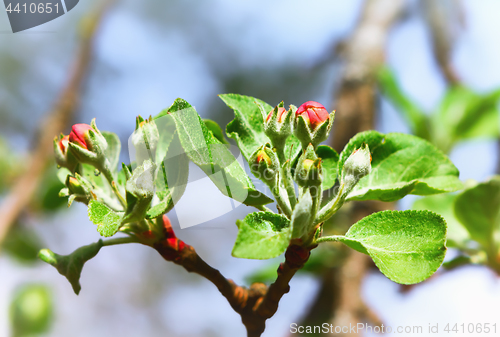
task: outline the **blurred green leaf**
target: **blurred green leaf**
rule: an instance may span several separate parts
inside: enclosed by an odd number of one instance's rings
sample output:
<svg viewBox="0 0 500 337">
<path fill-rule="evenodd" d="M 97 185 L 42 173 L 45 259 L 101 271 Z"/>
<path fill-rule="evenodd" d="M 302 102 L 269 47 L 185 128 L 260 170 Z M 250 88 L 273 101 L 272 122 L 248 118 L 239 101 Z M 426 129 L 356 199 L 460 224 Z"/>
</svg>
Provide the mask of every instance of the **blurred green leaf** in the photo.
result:
<svg viewBox="0 0 500 337">
<path fill-rule="evenodd" d="M 234 257 L 250 259 L 268 259 L 276 257 L 283 253 L 289 245 L 291 237 L 290 221 L 284 216 L 268 212 L 256 212 L 247 215 L 244 220 L 237 220 L 238 234 L 232 253 Z"/>
<path fill-rule="evenodd" d="M 67 278 L 77 296 L 82 288 L 79 281 L 84 264 L 89 260 L 96 256 L 104 244 L 101 239 L 98 242 L 85 246 L 79 248 L 69 255 L 59 255 L 47 249 L 42 249 L 38 255 L 41 260 L 55 267 L 59 273 Z"/>
<path fill-rule="evenodd" d="M 24 263 L 33 263 L 37 261 L 37 256 L 38 252 L 42 247 L 42 242 L 36 232 L 19 224 L 15 224 L 9 231 L 2 244 L 2 250 L 18 261 Z"/>
<path fill-rule="evenodd" d="M 393 281 L 402 284 L 412 284 L 420 282 L 431 276 L 439 267 L 442 263 L 446 253 L 446 223 L 442 217 L 429 211 L 383 211 L 368 216 L 359 221 L 351 227 L 344 237 L 339 240 L 354 249 L 370 256 L 383 274 Z"/>
<path fill-rule="evenodd" d="M 416 200 L 413 205 L 412 208 L 416 210 L 429 210 L 442 216 L 446 221 L 448 229 L 447 234 L 447 246 L 456 248 L 465 247 L 466 242 L 470 239 L 468 231 L 460 222 L 455 215 L 454 206 L 457 195 L 455 194 L 441 194 L 439 195 L 435 195 L 429 196 Z"/>
<path fill-rule="evenodd" d="M 10 306 L 10 312 L 12 328 L 14 337 L 18 337 L 31 336 L 43 334 L 49 331 L 53 318 L 53 301 L 51 292 L 47 286 L 38 284 L 29 284 L 23 286 L 17 290 L 13 300 Z"/>
<path fill-rule="evenodd" d="M 496 259 L 496 248 L 499 244 L 498 240 L 500 233 L 500 177 L 496 176 L 488 181 L 466 190 L 457 196 L 454 208 L 455 213 L 458 219 L 465 227 L 468 231 L 471 238 L 479 243 L 489 254 L 493 254 Z"/>
<path fill-rule="evenodd" d="M 403 91 L 398 83 L 394 73 L 388 68 L 382 68 L 378 75 L 378 83 L 383 93 L 387 98 L 395 107 L 397 112 L 401 113 L 406 120 L 413 134 L 430 141 L 430 136 L 429 121 L 427 116 Z"/>
<path fill-rule="evenodd" d="M 361 179 L 348 196 L 347 200 L 370 200 L 393 201 L 397 200 L 408 194 L 427 195 L 455 191 L 462 188 L 462 184 L 458 178 L 459 174 L 458 170 L 444 154 L 427 141 L 411 135 L 396 133 L 383 134 L 376 131 L 368 131 L 359 133 L 350 140 L 340 155 L 338 171 L 342 172 L 344 164 L 349 156 L 364 143 L 368 145 L 371 151 L 372 159 L 372 172 Z"/>
</svg>

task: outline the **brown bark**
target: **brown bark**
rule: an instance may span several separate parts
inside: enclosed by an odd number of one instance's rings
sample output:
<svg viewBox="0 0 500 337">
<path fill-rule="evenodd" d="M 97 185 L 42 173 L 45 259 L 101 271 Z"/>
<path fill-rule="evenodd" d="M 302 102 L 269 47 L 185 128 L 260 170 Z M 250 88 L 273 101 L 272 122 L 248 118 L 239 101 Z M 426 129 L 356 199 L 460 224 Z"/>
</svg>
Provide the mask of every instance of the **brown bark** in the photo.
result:
<svg viewBox="0 0 500 337">
<path fill-rule="evenodd" d="M 361 131 L 372 129 L 374 125 L 376 96 L 375 77 L 379 68 L 384 62 L 384 50 L 390 29 L 403 13 L 404 1 L 400 0 L 366 0 L 362 14 L 354 31 L 342 44 L 340 54 L 344 63 L 344 68 L 341 78 L 340 86 L 336 95 L 336 100 L 334 104 L 336 111 L 332 144 L 337 151 L 341 151 L 343 147 L 353 135 Z"/>
<path fill-rule="evenodd" d="M 275 314 L 281 299 L 290 289 L 289 282 L 295 274 L 307 261 L 314 246 L 307 248 L 291 244 L 285 252 L 285 262 L 279 265 L 277 279 L 268 287 L 262 283 L 254 283 L 249 288 L 238 286 L 231 280 L 227 279 L 216 269 L 207 264 L 196 252 L 194 248 L 176 238 L 169 224 L 165 223 L 164 238 L 152 244 L 145 242 L 144 244 L 153 246 L 165 260 L 173 262 L 183 267 L 189 272 L 197 273 L 215 285 L 220 292 L 227 300 L 233 309 L 241 316 L 242 322 L 246 328 L 248 337 L 259 337 L 265 331 L 265 322 Z"/>
</svg>

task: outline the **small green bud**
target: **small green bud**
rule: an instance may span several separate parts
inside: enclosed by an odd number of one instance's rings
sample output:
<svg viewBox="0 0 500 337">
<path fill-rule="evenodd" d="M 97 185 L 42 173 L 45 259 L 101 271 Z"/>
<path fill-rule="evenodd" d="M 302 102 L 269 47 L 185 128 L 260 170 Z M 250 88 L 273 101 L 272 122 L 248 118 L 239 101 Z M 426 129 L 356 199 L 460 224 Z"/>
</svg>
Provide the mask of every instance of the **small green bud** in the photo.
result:
<svg viewBox="0 0 500 337">
<path fill-rule="evenodd" d="M 276 153 L 271 149 L 269 144 L 266 144 L 257 149 L 251 157 L 249 162 L 250 164 L 250 168 L 253 174 L 269 186 L 273 187 L 277 184 L 279 168 L 279 162 Z"/>
<path fill-rule="evenodd" d="M 346 161 L 343 168 L 341 180 L 345 187 L 345 193 L 349 193 L 353 189 L 360 179 L 367 175 L 371 172 L 371 156 L 370 151 L 368 145 L 364 143 L 361 147 L 353 152 Z"/>
<path fill-rule="evenodd" d="M 322 179 L 322 174 L 321 159 L 317 157 L 313 146 L 314 145 L 310 144 L 299 159 L 295 172 L 294 178 L 298 185 L 302 187 L 317 187 L 321 185 Z"/>
<path fill-rule="evenodd" d="M 155 181 L 154 179 L 155 175 L 156 165 L 150 160 L 146 160 L 143 164 L 135 169 L 132 173 L 132 175 L 126 184 L 126 194 L 127 208 L 124 215 L 122 224 L 139 221 L 144 219 L 149 208 L 154 195 Z"/>
<path fill-rule="evenodd" d="M 292 118 L 293 114 L 292 106 L 288 111 L 284 107 L 284 103 L 282 102 L 268 113 L 266 118 L 266 113 L 261 105 L 258 105 L 264 117 L 264 129 L 265 133 L 269 138 L 273 146 L 277 148 L 283 148 L 287 139 L 292 133 Z"/>
<path fill-rule="evenodd" d="M 53 142 L 54 148 L 55 159 L 57 164 L 61 167 L 65 167 L 72 172 L 74 172 L 78 163 L 77 159 L 74 156 L 70 150 L 69 152 L 69 135 L 61 135 L 60 137 L 55 137 Z"/>
<path fill-rule="evenodd" d="M 156 153 L 157 147 L 159 140 L 159 132 L 157 126 L 151 116 L 149 119 L 144 120 L 141 116 L 138 116 L 136 120 L 136 129 L 131 138 L 131 142 L 135 150 L 136 163 L 138 166 L 142 165 L 144 161 L 150 159 L 154 161 L 156 157 Z"/>
<path fill-rule="evenodd" d="M 68 175 L 65 184 L 67 188 L 67 192 L 69 196 L 68 203 L 68 207 L 71 206 L 72 202 L 76 201 L 88 204 L 90 200 L 95 199 L 95 195 L 93 195 L 92 190 L 92 185 L 81 176 L 77 173 L 75 173 L 75 176 Z"/>
</svg>

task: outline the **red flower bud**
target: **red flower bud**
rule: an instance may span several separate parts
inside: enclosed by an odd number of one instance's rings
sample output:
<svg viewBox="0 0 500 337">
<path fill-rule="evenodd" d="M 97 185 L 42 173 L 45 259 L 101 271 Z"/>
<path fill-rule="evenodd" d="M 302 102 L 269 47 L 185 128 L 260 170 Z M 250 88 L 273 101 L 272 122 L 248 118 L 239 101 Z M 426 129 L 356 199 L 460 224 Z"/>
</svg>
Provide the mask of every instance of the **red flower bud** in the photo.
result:
<svg viewBox="0 0 500 337">
<path fill-rule="evenodd" d="M 287 110 L 285 108 L 281 107 L 279 107 L 278 110 L 278 122 L 282 123 L 283 115 L 286 114 Z M 274 109 L 272 110 L 271 110 L 267 117 L 266 121 L 269 121 L 273 113 Z"/>
<path fill-rule="evenodd" d="M 91 126 L 87 124 L 76 124 L 72 126 L 72 130 L 69 136 L 69 141 L 73 143 L 77 144 L 86 149 L 89 147 L 87 143 L 88 136 L 88 132 L 89 130 L 93 130 Z"/>
<path fill-rule="evenodd" d="M 296 112 L 296 116 L 303 116 L 305 120 L 309 122 L 311 130 L 315 130 L 319 125 L 328 120 L 329 120 L 330 116 L 328 112 L 324 106 L 317 102 L 313 101 L 308 101 L 303 104 L 298 108 Z"/>
<path fill-rule="evenodd" d="M 61 150 L 63 154 L 66 154 L 67 152 L 69 140 L 69 135 L 66 135 L 59 140 L 58 145 Z"/>
<path fill-rule="evenodd" d="M 257 156 L 257 163 L 260 164 L 264 159 L 269 166 L 272 165 L 272 161 L 270 157 L 268 155 L 264 150 L 260 150 Z"/>
</svg>

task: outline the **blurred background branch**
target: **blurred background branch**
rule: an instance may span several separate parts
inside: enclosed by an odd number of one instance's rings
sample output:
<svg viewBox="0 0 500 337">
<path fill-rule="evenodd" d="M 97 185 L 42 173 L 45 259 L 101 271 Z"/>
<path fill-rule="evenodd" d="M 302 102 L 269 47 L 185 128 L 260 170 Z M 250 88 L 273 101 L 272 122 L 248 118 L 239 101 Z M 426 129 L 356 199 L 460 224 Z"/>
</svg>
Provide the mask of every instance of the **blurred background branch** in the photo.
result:
<svg viewBox="0 0 500 337">
<path fill-rule="evenodd" d="M 26 170 L 19 176 L 0 206 L 0 246 L 10 228 L 30 202 L 48 165 L 53 165 L 53 138 L 67 128 L 78 105 L 80 96 L 80 89 L 87 75 L 93 52 L 93 43 L 102 19 L 115 0 L 107 0 L 100 4 L 95 13 L 82 22 L 79 51 L 71 68 L 67 82 L 55 103 L 53 108 L 43 119 L 36 133 L 37 137 L 32 141 L 34 148 L 27 159 Z"/>
</svg>

